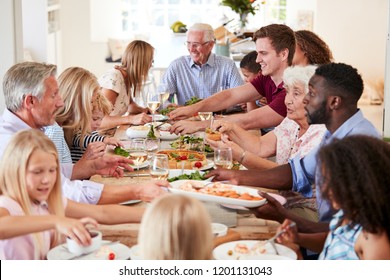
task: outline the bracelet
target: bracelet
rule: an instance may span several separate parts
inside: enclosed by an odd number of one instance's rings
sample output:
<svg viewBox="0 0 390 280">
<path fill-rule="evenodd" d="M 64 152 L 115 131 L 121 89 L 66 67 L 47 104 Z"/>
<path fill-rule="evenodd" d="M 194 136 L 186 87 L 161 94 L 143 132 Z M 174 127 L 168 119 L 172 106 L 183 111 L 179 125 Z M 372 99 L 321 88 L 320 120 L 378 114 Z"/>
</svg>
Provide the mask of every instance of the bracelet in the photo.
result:
<svg viewBox="0 0 390 280">
<path fill-rule="evenodd" d="M 243 151 L 240 158 L 239 163 L 239 164 L 243 164 L 242 163 L 244 159 L 246 154 L 246 150 L 243 150 Z"/>
</svg>

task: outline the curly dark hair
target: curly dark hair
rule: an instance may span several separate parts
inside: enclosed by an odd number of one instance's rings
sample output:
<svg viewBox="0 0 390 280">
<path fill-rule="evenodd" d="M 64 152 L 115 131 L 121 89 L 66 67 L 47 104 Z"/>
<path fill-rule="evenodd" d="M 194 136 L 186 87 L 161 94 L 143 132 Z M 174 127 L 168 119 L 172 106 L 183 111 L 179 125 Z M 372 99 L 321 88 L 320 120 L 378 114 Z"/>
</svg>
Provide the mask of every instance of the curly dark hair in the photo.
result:
<svg viewBox="0 0 390 280">
<path fill-rule="evenodd" d="M 286 25 L 282 24 L 270 24 L 262 27 L 254 33 L 254 41 L 260 38 L 269 38 L 277 54 L 278 54 L 283 50 L 287 48 L 289 52 L 288 57 L 288 65 L 291 66 L 294 57 L 296 40 L 295 37 L 294 32 L 291 28 Z"/>
<path fill-rule="evenodd" d="M 305 54 L 308 60 L 309 64 L 320 64 L 318 65 L 329 63 L 333 61 L 333 56 L 331 51 L 329 47 L 318 35 L 311 31 L 307 30 L 300 30 L 295 32 L 296 43 L 299 47 Z"/>
<path fill-rule="evenodd" d="M 390 240 L 390 144 L 379 139 L 370 136 L 356 135 L 347 137 L 340 140 L 335 139 L 331 144 L 322 147 L 318 154 L 319 165 L 324 178 L 321 188 L 323 197 L 328 200 L 331 198 L 337 203 L 344 212 L 345 217 L 354 224 L 360 224 L 365 231 L 372 233 L 380 233 L 385 232 Z"/>
<path fill-rule="evenodd" d="M 256 74 L 260 72 L 261 70 L 261 66 L 260 64 L 256 62 L 257 54 L 257 52 L 256 51 L 252 51 L 245 55 L 240 62 L 240 68 L 242 68 L 246 69 L 252 73 Z"/>
<path fill-rule="evenodd" d="M 321 65 L 315 70 L 315 75 L 322 76 L 326 80 L 327 84 L 330 88 L 329 91 L 332 94 L 339 94 L 340 96 L 345 98 L 346 102 L 355 103 L 359 100 L 363 92 L 364 87 L 362 78 L 356 69 L 349 65 L 342 63 L 330 63 Z"/>
</svg>

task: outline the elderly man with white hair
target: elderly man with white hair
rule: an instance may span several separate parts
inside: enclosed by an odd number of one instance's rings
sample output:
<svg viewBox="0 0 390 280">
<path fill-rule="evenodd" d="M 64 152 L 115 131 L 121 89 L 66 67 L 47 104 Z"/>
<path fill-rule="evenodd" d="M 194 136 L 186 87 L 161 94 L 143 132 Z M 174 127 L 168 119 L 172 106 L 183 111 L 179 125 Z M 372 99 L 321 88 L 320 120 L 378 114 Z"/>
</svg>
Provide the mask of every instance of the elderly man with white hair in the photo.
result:
<svg viewBox="0 0 390 280">
<path fill-rule="evenodd" d="M 185 44 L 188 50 L 189 54 L 178 58 L 171 63 L 163 77 L 162 82 L 167 85 L 169 91 L 172 97 L 176 93 L 178 105 L 184 105 L 185 102 L 193 97 L 197 97 L 203 99 L 208 97 L 221 90 L 221 87 L 226 88 L 233 88 L 241 85 L 244 83 L 240 74 L 233 60 L 227 57 L 214 54 L 212 50 L 215 44 L 214 30 L 209 24 L 197 23 L 190 27 L 187 33 L 187 40 Z"/>
</svg>

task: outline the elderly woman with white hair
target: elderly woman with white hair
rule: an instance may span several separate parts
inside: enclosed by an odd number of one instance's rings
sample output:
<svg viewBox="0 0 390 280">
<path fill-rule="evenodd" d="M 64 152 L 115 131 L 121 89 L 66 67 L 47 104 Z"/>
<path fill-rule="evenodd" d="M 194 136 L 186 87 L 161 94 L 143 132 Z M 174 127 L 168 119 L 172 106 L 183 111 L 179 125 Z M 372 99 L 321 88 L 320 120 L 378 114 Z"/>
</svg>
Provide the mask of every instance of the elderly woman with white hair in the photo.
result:
<svg viewBox="0 0 390 280">
<path fill-rule="evenodd" d="M 213 129 L 217 129 L 223 134 L 221 142 L 208 141 L 214 147 L 228 146 L 232 148 L 233 154 L 233 158 L 249 169 L 265 169 L 274 167 L 278 165 L 287 163 L 289 159 L 298 155 L 302 158 L 307 154 L 322 141 L 326 129 L 324 125 L 309 125 L 307 121 L 303 100 L 308 91 L 308 82 L 314 73 L 316 66 L 310 65 L 305 67 L 300 66 L 290 67 L 284 71 L 283 80 L 286 91 L 285 104 L 287 108 L 287 117 L 272 131 L 263 136 L 259 136 L 245 130 L 236 124 L 222 121 L 224 120 L 215 121 L 213 125 Z M 287 197 L 287 208 L 293 208 L 297 210 L 296 214 L 312 220 L 318 220 L 316 212 L 315 199 L 308 199 L 290 191 L 283 191 L 282 194 Z M 276 161 L 267 160 L 266 158 L 276 156 Z"/>
</svg>

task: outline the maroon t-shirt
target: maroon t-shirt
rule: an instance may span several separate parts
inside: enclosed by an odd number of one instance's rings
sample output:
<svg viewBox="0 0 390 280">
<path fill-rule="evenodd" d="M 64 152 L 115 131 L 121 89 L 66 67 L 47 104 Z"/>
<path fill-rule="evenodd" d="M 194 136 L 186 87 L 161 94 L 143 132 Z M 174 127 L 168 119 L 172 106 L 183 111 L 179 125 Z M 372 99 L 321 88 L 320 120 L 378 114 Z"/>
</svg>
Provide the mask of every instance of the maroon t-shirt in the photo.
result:
<svg viewBox="0 0 390 280">
<path fill-rule="evenodd" d="M 286 117 L 287 113 L 286 107 L 284 102 L 286 91 L 283 86 L 283 82 L 276 86 L 272 79 L 268 76 L 264 76 L 260 74 L 254 79 L 251 83 L 262 96 L 266 97 L 269 107 L 283 117 Z"/>
</svg>

